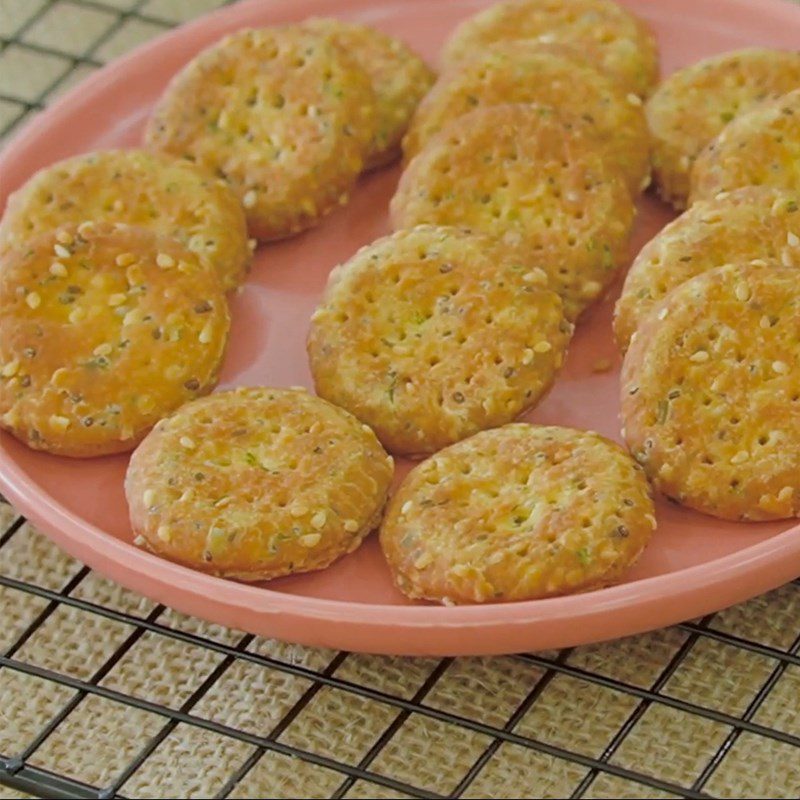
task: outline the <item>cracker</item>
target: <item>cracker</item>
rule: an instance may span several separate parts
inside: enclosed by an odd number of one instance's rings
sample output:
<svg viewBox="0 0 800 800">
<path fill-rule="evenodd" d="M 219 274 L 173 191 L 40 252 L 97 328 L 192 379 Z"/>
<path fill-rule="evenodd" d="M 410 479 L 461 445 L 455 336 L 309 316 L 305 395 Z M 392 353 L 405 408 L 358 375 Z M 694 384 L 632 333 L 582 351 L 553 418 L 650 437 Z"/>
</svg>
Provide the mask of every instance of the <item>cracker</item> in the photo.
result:
<svg viewBox="0 0 800 800">
<path fill-rule="evenodd" d="M 570 46 L 619 83 L 623 90 L 645 96 L 658 79 L 658 54 L 655 36 L 646 23 L 618 4 L 609 0 L 510 0 L 495 4 L 462 22 L 456 29 L 445 46 L 444 61 L 449 66 L 470 57 L 484 47 L 495 42 L 522 39 L 532 39 L 547 43 L 556 43 Z"/>
<path fill-rule="evenodd" d="M 369 424 L 390 452 L 416 455 L 431 452 L 486 428 L 502 425 L 535 405 L 551 385 L 562 363 L 573 326 L 564 319 L 560 297 L 544 287 L 546 276 L 488 237 L 450 228 L 422 226 L 385 237 L 360 250 L 350 261 L 334 270 L 324 300 L 313 316 L 307 345 L 317 393 Z"/>
<path fill-rule="evenodd" d="M 409 164 L 391 202 L 391 215 L 395 230 L 423 223 L 464 226 L 501 238 L 507 245 L 520 247 L 548 275 L 552 288 L 563 297 L 566 315 L 572 319 L 602 294 L 627 256 L 627 245 L 634 214 L 632 199 L 620 175 L 606 164 L 585 123 L 544 106 L 513 104 L 479 108 L 445 126 Z"/>
<path fill-rule="evenodd" d="M 156 153 L 133 149 L 101 151 L 76 156 L 56 163 L 39 171 L 9 197 L 5 213 L 0 224 L 0 248 L 19 245 L 33 237 L 62 225 L 90 220 L 97 222 L 116 222 L 145 227 L 176 238 L 203 257 L 218 271 L 224 289 L 234 289 L 242 282 L 250 263 L 245 217 L 238 199 L 226 184 L 193 164 Z"/>
<path fill-rule="evenodd" d="M 507 103 L 534 103 L 552 107 L 588 122 L 608 162 L 623 174 L 632 193 L 637 193 L 650 183 L 649 134 L 640 97 L 625 91 L 568 47 L 525 40 L 499 42 L 487 47 L 443 75 L 418 108 L 403 144 L 406 158 L 412 158 L 436 132 L 450 122 L 475 108 Z"/>
<path fill-rule="evenodd" d="M 657 522 L 644 473 L 624 449 L 594 432 L 518 423 L 478 434 L 438 453 L 411 471 L 389 503 L 380 534 L 381 544 L 398 588 L 411 598 L 432 600 L 450 604 L 533 599 L 599 588 L 618 581 L 641 554 Z"/>
<path fill-rule="evenodd" d="M 773 260 L 786 266 L 800 266 L 800 251 L 792 247 L 800 235 L 800 191 L 787 192 L 766 187 L 748 187 L 705 201 L 698 202 L 659 232 L 640 252 L 628 272 L 622 292 L 615 309 L 614 330 L 619 347 L 624 353 L 634 332 L 653 307 L 673 288 L 701 273 L 729 263 L 763 262 Z"/>
<path fill-rule="evenodd" d="M 150 147 L 192 160 L 229 182 L 244 206 L 250 233 L 263 240 L 283 238 L 312 226 L 339 205 L 344 204 L 362 165 L 375 131 L 375 98 L 368 77 L 347 54 L 328 37 L 293 26 L 238 31 L 201 52 L 173 78 L 147 125 L 146 140 Z"/>
<path fill-rule="evenodd" d="M 217 276 L 198 255 L 175 240 L 143 228 L 107 223 L 84 223 L 79 226 L 66 226 L 32 240 L 26 247 L 5 252 L 0 263 L 0 425 L 33 448 L 67 456 L 84 457 L 131 450 L 155 422 L 185 402 L 210 391 L 216 383 L 230 327 L 227 304 Z"/>
<path fill-rule="evenodd" d="M 723 519 L 742 520 L 782 519 L 800 515 L 800 284 L 797 270 L 775 266 L 729 265 L 703 273 L 673 289 L 643 321 L 624 360 L 621 392 L 622 416 L 627 443 L 657 489 L 683 505 Z"/>
<path fill-rule="evenodd" d="M 376 130 L 366 157 L 365 169 L 375 169 L 386 165 L 399 158 L 401 141 L 417 105 L 433 83 L 435 74 L 418 55 L 405 43 L 371 27 L 330 18 L 316 18 L 304 22 L 301 26 L 311 31 L 331 36 L 334 42 L 347 51 L 370 78 L 376 101 Z"/>
<path fill-rule="evenodd" d="M 733 120 L 759 103 L 782 95 L 800 86 L 800 53 L 760 48 L 748 48 L 710 57 L 679 70 L 664 80 L 646 104 L 645 109 L 652 137 L 654 179 L 661 197 L 680 210 L 686 206 L 690 188 L 690 173 L 693 164 L 705 147 Z"/>
<path fill-rule="evenodd" d="M 800 87 L 770 102 L 762 104 L 734 119 L 698 156 L 691 173 L 691 202 L 711 198 L 722 192 L 726 192 L 746 186 L 768 186 L 800 192 Z"/>
<path fill-rule="evenodd" d="M 372 432 L 348 413 L 302 390 L 239 388 L 189 403 L 155 427 L 133 454 L 124 484 L 134 531 L 148 549 L 164 557 L 205 572 L 246 581 L 262 580 L 323 568 L 356 548 L 379 521 L 393 474 L 392 460 L 383 450 Z"/>
</svg>

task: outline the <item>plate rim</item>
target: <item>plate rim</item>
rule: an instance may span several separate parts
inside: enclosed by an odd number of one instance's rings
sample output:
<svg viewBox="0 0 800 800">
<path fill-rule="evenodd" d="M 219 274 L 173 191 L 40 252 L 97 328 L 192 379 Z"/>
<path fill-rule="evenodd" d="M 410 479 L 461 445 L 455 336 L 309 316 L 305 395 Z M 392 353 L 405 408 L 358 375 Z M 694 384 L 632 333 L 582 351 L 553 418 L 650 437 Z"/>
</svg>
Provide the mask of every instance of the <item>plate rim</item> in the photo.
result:
<svg viewBox="0 0 800 800">
<path fill-rule="evenodd" d="M 379 604 L 321 598 L 293 594 L 215 577 L 164 559 L 121 540 L 75 514 L 42 488 L 19 467 L 3 442 L 12 435 L 0 432 L 0 489 L 13 505 L 68 553 L 116 581 L 185 612 L 236 627 L 239 613 L 258 615 L 261 625 L 248 618 L 238 626 L 314 646 L 322 645 L 363 652 L 423 655 L 499 654 L 527 649 L 571 646 L 650 630 L 723 608 L 779 586 L 800 575 L 800 523 L 765 540 L 713 560 L 671 572 L 581 594 L 509 603 L 456 606 Z M 265 9 L 263 0 L 245 0 L 237 5 L 220 8 L 187 24 L 170 29 L 105 65 L 22 126 L 0 151 L 0 170 L 31 147 L 30 141 L 51 130 L 79 108 L 90 108 L 113 80 L 124 79 L 127 73 L 176 41 L 191 40 L 195 33 L 212 29 L 217 19 L 234 20 Z M 764 15 L 793 16 L 791 23 L 800 29 L 800 9 L 788 0 L 725 0 L 726 6 Z M 320 6 L 319 0 L 271 0 L 270 14 L 300 16 L 302 5 Z M 343 7 L 375 6 L 368 0 L 326 0 L 332 14 Z M 290 623 L 336 623 L 329 632 L 297 630 L 286 626 Z M 227 598 L 197 612 L 193 604 L 214 596 L 222 585 Z M 632 625 L 623 612 L 645 608 L 653 615 Z M 473 643 L 476 633 L 503 630 L 496 640 Z M 429 0 L 388 1 L 384 5 L 415 5 Z M 460 643 L 459 632 L 469 633 L 468 642 Z M 444 634 L 440 642 L 430 639 L 434 633 Z M 597 600 L 588 609 L 585 597 Z M 641 0 L 645 5 L 659 5 L 653 0 Z M 540 626 L 546 627 L 546 632 L 529 631 Z M 448 0 L 434 0 L 445 6 Z"/>
</svg>

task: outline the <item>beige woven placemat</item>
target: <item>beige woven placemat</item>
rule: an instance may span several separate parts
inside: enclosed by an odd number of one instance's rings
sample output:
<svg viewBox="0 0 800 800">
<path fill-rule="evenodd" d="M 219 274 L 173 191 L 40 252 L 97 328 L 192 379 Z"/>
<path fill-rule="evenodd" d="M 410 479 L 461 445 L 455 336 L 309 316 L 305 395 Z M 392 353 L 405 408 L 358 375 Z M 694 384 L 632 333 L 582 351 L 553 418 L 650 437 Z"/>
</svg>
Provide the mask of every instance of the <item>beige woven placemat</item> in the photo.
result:
<svg viewBox="0 0 800 800">
<path fill-rule="evenodd" d="M 210 796 L 290 798 L 343 796 L 349 798 L 445 796 L 630 798 L 692 796 L 797 798 L 800 794 L 800 584 L 796 583 L 704 620 L 609 644 L 508 658 L 406 659 L 341 654 L 263 640 L 185 617 L 105 581 L 59 551 L 5 504 L 0 506 L 0 762 L 9 762 L 17 786 L 49 785 L 66 796 L 95 796 L 102 787 L 126 797 Z M 220 4 L 219 0 L 0 0 L 0 136 L 101 64 L 163 30 Z M 0 798 L 31 796 L 0 785 Z"/>
</svg>

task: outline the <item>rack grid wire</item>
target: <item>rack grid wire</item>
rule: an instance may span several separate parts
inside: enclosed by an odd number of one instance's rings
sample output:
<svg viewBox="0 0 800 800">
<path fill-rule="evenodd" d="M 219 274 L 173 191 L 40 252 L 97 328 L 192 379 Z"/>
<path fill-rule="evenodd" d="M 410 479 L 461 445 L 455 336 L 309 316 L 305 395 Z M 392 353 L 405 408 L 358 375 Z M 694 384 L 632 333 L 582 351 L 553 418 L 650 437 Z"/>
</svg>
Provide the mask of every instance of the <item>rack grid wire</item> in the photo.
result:
<svg viewBox="0 0 800 800">
<path fill-rule="evenodd" d="M 800 581 L 726 611 L 668 629 L 607 644 L 501 658 L 404 659 L 331 652 L 289 645 L 190 619 L 112 584 L 59 551 L 0 497 L 0 797 L 329 797 L 333 798 L 602 797 L 800 797 Z M 63 91 L 109 60 L 162 31 L 222 4 L 221 0 L 0 0 L 0 140 Z"/>
</svg>

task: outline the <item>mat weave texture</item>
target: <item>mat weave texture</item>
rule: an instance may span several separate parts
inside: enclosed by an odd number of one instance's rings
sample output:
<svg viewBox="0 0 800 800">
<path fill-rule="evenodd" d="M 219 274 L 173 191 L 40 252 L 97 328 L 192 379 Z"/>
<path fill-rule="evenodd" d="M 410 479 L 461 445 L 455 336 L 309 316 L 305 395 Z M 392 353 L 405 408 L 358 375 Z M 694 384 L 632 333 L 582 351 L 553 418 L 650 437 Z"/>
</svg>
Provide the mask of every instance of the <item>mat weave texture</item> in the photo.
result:
<svg viewBox="0 0 800 800">
<path fill-rule="evenodd" d="M 5 503 L 0 503 L 0 786 L 0 798 L 63 797 L 402 798 L 406 797 L 541 798 L 800 797 L 800 581 L 705 619 L 613 643 L 501 658 L 405 659 L 346 654 L 279 643 L 191 619 L 110 583 L 61 552 Z M 166 29 L 221 4 L 218 0 L 0 0 L 0 138 L 99 66 Z"/>
</svg>

